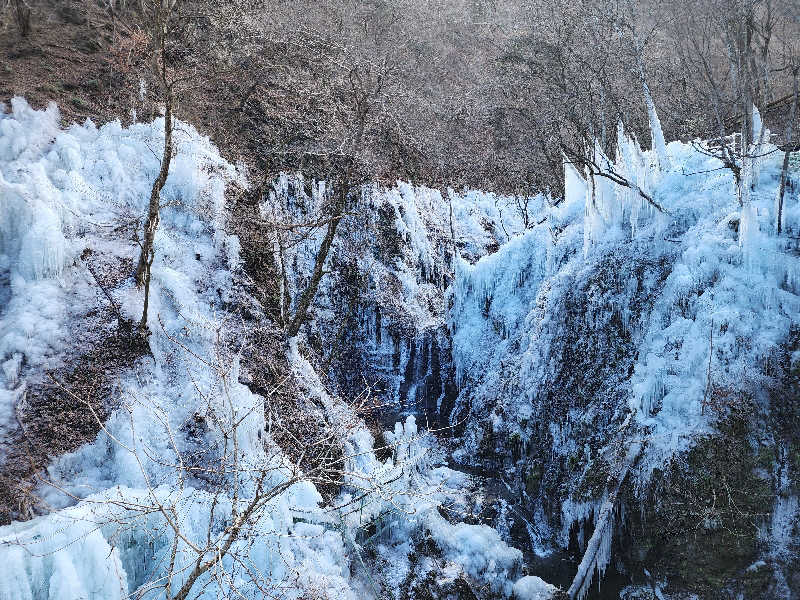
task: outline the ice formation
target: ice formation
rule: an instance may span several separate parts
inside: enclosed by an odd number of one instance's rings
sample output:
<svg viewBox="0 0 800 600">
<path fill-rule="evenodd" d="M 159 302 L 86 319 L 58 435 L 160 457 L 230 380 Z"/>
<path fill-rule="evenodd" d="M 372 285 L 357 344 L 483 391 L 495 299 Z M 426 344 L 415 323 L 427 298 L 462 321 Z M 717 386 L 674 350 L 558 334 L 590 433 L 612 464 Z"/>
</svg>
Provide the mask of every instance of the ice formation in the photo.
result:
<svg viewBox="0 0 800 600">
<path fill-rule="evenodd" d="M 266 455 L 263 442 L 270 434 L 260 398 L 239 382 L 239 358 L 222 351 L 217 341 L 225 334 L 224 304 L 232 297 L 233 274 L 239 265 L 239 241 L 225 232 L 224 191 L 229 181 L 246 182 L 192 126 L 180 122 L 176 128 L 176 152 L 163 193 L 164 205 L 155 244 L 149 320 L 151 355 L 119 375 L 120 403 L 94 441 L 52 461 L 47 476 L 56 485 L 38 490 L 54 512 L 0 529 L 0 596 L 58 600 L 127 598 L 132 594 L 159 597 L 172 551 L 179 569 L 172 583 L 174 589 L 184 582 L 194 555 L 191 545 L 223 538 L 237 506 L 229 493 L 215 496 L 185 480 L 171 464 L 182 457 L 224 446 L 220 431 L 235 431 L 243 469 L 227 483 L 243 506 L 254 492 L 253 472 L 269 471 L 268 485 L 281 485 L 289 473 L 281 453 Z M 88 276 L 81 254 L 88 247 L 122 270 L 136 259 L 136 247 L 118 228 L 144 213 L 163 142 L 163 122 L 95 126 L 90 122 L 61 130 L 56 107 L 36 112 L 18 97 L 0 118 L 0 297 L 9 299 L 0 308 L 0 426 L 10 422 L 30 376 L 68 360 L 69 341 L 78 322 L 107 301 Z M 372 452 L 373 438 L 364 427 L 354 429 L 348 441 L 350 473 L 342 495 L 327 506 L 311 483 L 299 481 L 272 499 L 236 545 L 258 570 L 260 581 L 290 599 L 315 595 L 339 599 L 362 597 L 364 582 L 354 579 L 350 561 L 361 560 L 357 535 L 367 522 L 381 518 L 383 539 L 403 562 L 410 532 L 425 531 L 450 559 L 463 562 L 466 573 L 507 595 L 518 575 L 520 555 L 487 527 L 446 523 L 435 509 L 446 482 L 460 477 L 431 459 L 436 445 L 421 435 L 412 415 L 384 436 L 396 446 L 394 456 L 381 463 Z M 427 236 L 426 206 L 446 204 L 438 192 L 402 184 L 381 192 L 396 212 L 392 224 L 429 271 L 426 275 L 406 271 L 405 295 L 425 298 L 425 289 L 442 258 Z M 495 196 L 468 197 L 453 194 L 453 210 L 479 241 L 504 235 L 503 224 L 514 215 L 501 216 Z M 259 592 L 254 578 L 228 554 L 196 583 L 202 598 L 217 597 L 221 586 L 235 585 L 245 597 Z M 292 367 L 333 418 L 350 418 L 345 405 L 328 395 L 310 365 L 299 353 L 295 340 L 289 354 Z M 127 277 L 109 292 L 126 317 L 136 320 L 141 312 L 141 295 Z M 462 218 L 481 203 L 498 218 L 496 228 Z M 315 240 L 297 250 L 298 269 L 302 278 Z M 373 481 L 357 514 L 348 503 L 367 481 Z M 206 431 L 185 426 L 200 416 L 217 424 Z M 431 313 L 422 300 L 416 315 L 424 327 Z M 176 540 L 171 523 L 180 523 L 182 535 Z"/>
<path fill-rule="evenodd" d="M 605 417 L 615 425 L 605 442 L 608 454 L 614 447 L 647 442 L 634 473 L 634 487 L 644 486 L 654 468 L 661 468 L 676 454 L 689 448 L 698 435 L 712 430 L 707 401 L 709 374 L 716 389 L 764 389 L 765 372 L 800 315 L 799 261 L 788 238 L 774 236 L 774 197 L 781 161 L 756 118 L 755 158 L 749 165 L 747 202 L 739 208 L 733 176 L 714 159 L 690 144 L 673 142 L 661 149 L 655 134 L 653 151 L 644 151 L 619 125 L 616 158 L 612 162 L 597 144 L 594 149 L 594 163 L 625 178 L 631 186 L 622 186 L 588 171 L 583 174 L 565 159 L 565 199 L 551 210 L 547 220 L 474 264 L 458 262 L 451 319 L 454 357 L 461 387 L 457 419 L 468 411 L 476 425 L 467 427 L 466 446 L 455 454 L 464 461 L 477 451 L 486 435 L 479 424 L 488 423 L 497 439 L 519 435 L 524 449 L 532 430 L 542 432 L 531 419 L 547 419 L 554 407 L 541 404 L 560 374 L 563 361 L 587 352 L 586 346 L 564 347 L 576 327 L 586 331 L 618 331 L 636 352 L 628 377 L 623 377 L 608 392 L 628 402 L 606 406 L 600 414 L 593 405 L 572 407 L 567 403 L 551 425 L 552 449 L 557 456 L 581 456 L 584 450 L 575 446 L 570 432 Z M 561 504 L 565 529 L 599 514 L 601 506 L 573 504 L 569 498 Z M 602 570 L 608 562 L 612 529 L 609 525 L 590 569 Z M 797 231 L 797 192 L 787 202 L 787 228 Z M 577 300 L 583 301 L 578 314 L 563 314 Z M 662 212 L 638 191 L 655 200 Z M 657 153 L 665 153 L 667 160 L 657 160 Z M 585 299 L 581 290 L 593 290 Z"/>
<path fill-rule="evenodd" d="M 380 379 L 386 391 L 382 401 L 395 406 L 400 417 L 418 410 L 422 397 L 429 397 L 430 410 L 438 412 L 450 391 L 448 382 L 434 371 L 449 361 L 449 335 L 446 328 L 448 307 L 445 291 L 452 283 L 453 263 L 462 260 L 473 262 L 508 242 L 540 219 L 548 203 L 544 196 L 521 199 L 474 191 L 436 190 L 399 181 L 394 187 L 364 186 L 355 200 L 357 216 L 341 223 L 329 259 L 333 276 L 322 279 L 315 303 L 313 327 L 324 336 L 335 340 L 347 335 L 346 345 L 357 350 L 357 359 L 373 366 L 375 373 L 358 372 L 356 385 L 361 385 L 364 379 Z M 297 175 L 283 175 L 261 202 L 261 211 L 266 219 L 278 215 L 295 222 L 306 222 L 319 212 L 327 191 L 324 182 L 310 182 Z M 291 268 L 286 281 L 290 298 L 296 299 L 309 279 L 324 228 L 319 228 L 297 244 L 288 245 L 281 260 Z M 357 298 L 350 299 L 346 296 L 356 280 L 361 289 Z M 355 315 L 352 324 L 343 331 L 341 315 Z"/>
<path fill-rule="evenodd" d="M 442 192 L 401 182 L 392 187 L 364 186 L 358 200 L 367 210 L 343 228 L 330 258 L 363 279 L 363 348 L 386 373 L 394 399 L 417 394 L 411 384 L 427 385 L 433 373 L 433 350 L 450 343 L 460 392 L 453 418 L 473 415 L 455 458 L 467 462 L 490 434 L 502 444 L 514 435 L 524 449 L 537 435 L 551 442 L 551 452 L 580 464 L 602 455 L 610 467 L 607 488 L 629 473 L 636 488 L 712 426 L 708 408 L 709 378 L 720 389 L 754 388 L 800 313 L 800 262 L 790 237 L 775 237 L 774 191 L 780 166 L 759 117 L 754 118 L 754 155 L 745 167 L 743 205 L 739 207 L 732 175 L 694 145 L 664 142 L 652 100 L 648 101 L 653 149 L 644 151 L 619 123 L 614 159 L 594 145 L 593 164 L 628 181 L 627 187 L 564 161 L 565 196 L 560 202 L 540 196 L 524 202 L 477 192 Z M 258 397 L 239 382 L 239 359 L 218 354 L 217 341 L 239 260 L 239 241 L 225 232 L 225 185 L 243 177 L 192 127 L 182 123 L 176 132 L 176 154 L 164 192 L 165 206 L 156 240 L 150 320 L 152 358 L 119 375 L 122 401 L 96 440 L 52 461 L 48 477 L 82 501 L 75 504 L 54 491 L 41 490 L 53 513 L 0 529 L 0 592 L 34 598 L 124 598 L 152 579 L 147 566 L 169 548 L 168 527 L 157 513 L 121 530 L 136 501 L 171 503 L 188 526 L 187 540 L 223 531 L 233 510 L 231 497 L 221 500 L 215 521 L 209 521 L 209 494 L 180 482 L 164 460 L 222 443 L 212 434 L 189 436 L 183 426 L 197 414 L 213 415 L 225 429 L 237 422 L 237 440 L 247 466 L 257 470 L 270 461 L 275 484 L 287 476 L 281 456 L 265 456 L 262 442 L 271 433 Z M 0 434 L 9 426 L 31 375 L 69 360 L 67 340 L 90 311 L 106 302 L 88 277 L 80 256 L 87 247 L 119 266 L 135 258 L 135 246 L 114 227 L 143 213 L 163 142 L 162 123 L 60 126 L 56 107 L 36 112 L 17 98 L 0 120 Z M 549 588 L 534 577 L 520 577 L 521 555 L 489 527 L 447 522 L 435 507 L 460 476 L 446 467 L 412 415 L 383 436 L 395 451 L 389 459 L 378 460 L 367 428 L 355 428 L 346 442 L 349 455 L 345 490 L 326 507 L 312 485 L 300 482 L 276 497 L 249 534 L 249 555 L 270 569 L 268 579 L 276 585 L 301 572 L 284 592 L 287 598 L 321 590 L 336 598 L 362 597 L 364 582 L 353 581 L 350 561 L 362 561 L 360 543 L 367 522 L 397 565 L 407 565 L 410 534 L 426 531 L 447 559 L 498 594 L 523 598 L 545 597 Z M 580 548 L 590 546 L 577 596 L 609 565 L 615 514 L 608 495 L 591 499 L 559 498 L 562 530 L 533 532 L 565 545 L 575 525 Z M 298 222 L 318 213 L 327 185 L 284 174 L 260 205 L 264 218 L 287 217 Z M 630 361 L 629 370 L 604 388 L 603 406 L 581 402 L 579 388 L 554 401 L 549 394 L 567 357 L 586 370 Z M 288 357 L 295 376 L 332 419 L 354 418 L 324 385 L 294 339 Z M 283 255 L 275 240 L 276 260 L 291 265 L 287 293 L 294 302 L 308 279 L 323 230 L 319 228 Z M 785 556 L 789 526 L 799 509 L 796 497 L 781 497 L 764 534 L 779 541 L 772 554 Z M 336 332 L 337 281 L 324 277 L 312 319 L 320 332 Z M 126 317 L 137 318 L 141 308 L 140 294 L 128 283 L 110 290 Z M 800 229 L 800 203 L 793 187 L 784 201 L 784 230 L 794 237 Z M 609 433 L 596 448 L 578 446 L 574 433 L 600 421 Z M 587 348 L 598 330 L 617 331 L 616 348 Z M 550 410 L 560 413 L 538 430 L 530 420 Z M 244 475 L 230 483 L 251 494 L 253 482 Z M 176 551 L 182 560 L 190 555 L 186 540 Z M 586 527 L 594 520 L 596 535 L 586 540 Z M 219 366 L 212 370 L 198 364 L 197 357 Z M 636 463 L 623 451 L 636 446 Z M 210 575 L 206 595 L 216 594 Z M 386 243 L 374 254 L 362 250 Z M 597 364 L 579 363 L 588 354 Z"/>
<path fill-rule="evenodd" d="M 514 584 L 513 589 L 514 597 L 518 600 L 547 600 L 551 598 L 555 590 L 555 586 L 550 585 L 540 578 L 536 576 L 525 576 L 520 579 Z"/>
<path fill-rule="evenodd" d="M 660 121 L 647 83 L 642 76 L 643 92 L 648 113 L 652 143 L 652 153 L 657 159 L 657 166 L 659 170 L 668 171 L 670 168 L 670 161 Z"/>
</svg>

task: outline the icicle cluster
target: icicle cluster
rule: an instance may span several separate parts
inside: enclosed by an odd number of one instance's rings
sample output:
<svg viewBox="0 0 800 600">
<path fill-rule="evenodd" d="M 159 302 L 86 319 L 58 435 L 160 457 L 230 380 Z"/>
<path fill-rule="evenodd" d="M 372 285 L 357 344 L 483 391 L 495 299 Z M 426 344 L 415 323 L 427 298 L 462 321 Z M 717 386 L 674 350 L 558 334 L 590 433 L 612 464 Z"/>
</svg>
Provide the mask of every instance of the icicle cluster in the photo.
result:
<svg viewBox="0 0 800 600">
<path fill-rule="evenodd" d="M 596 140 L 592 160 L 600 174 L 587 167 L 582 177 L 575 167 L 565 160 L 565 199 L 574 199 L 582 195 L 585 200 L 584 255 L 588 256 L 593 246 L 603 243 L 613 243 L 633 237 L 641 226 L 651 220 L 656 210 L 646 196 L 650 197 L 662 173 L 659 167 L 666 168 L 669 164 L 662 135 L 653 134 L 654 140 L 661 139 L 660 146 L 649 152 L 643 151 L 635 137 L 626 135 L 622 121 L 618 122 L 616 156 L 614 161 L 607 157 Z M 625 181 L 629 185 L 623 185 L 614 181 L 612 177 Z M 656 115 L 655 122 L 660 131 Z"/>
<path fill-rule="evenodd" d="M 0 160 L 6 160 L 6 169 L 0 169 L 0 255 L 5 255 L 10 268 L 29 281 L 58 276 L 65 264 L 68 254 L 68 245 L 61 229 L 69 225 L 63 222 L 69 214 L 69 194 L 56 189 L 50 182 L 35 151 L 58 130 L 59 114 L 54 104 L 43 114 L 33 111 L 22 98 L 13 98 L 12 113 L 6 114 L 0 113 Z M 65 163 L 75 159 L 73 149 L 56 143 L 54 151 Z M 34 158 L 38 159 L 33 168 L 21 168 Z"/>
</svg>

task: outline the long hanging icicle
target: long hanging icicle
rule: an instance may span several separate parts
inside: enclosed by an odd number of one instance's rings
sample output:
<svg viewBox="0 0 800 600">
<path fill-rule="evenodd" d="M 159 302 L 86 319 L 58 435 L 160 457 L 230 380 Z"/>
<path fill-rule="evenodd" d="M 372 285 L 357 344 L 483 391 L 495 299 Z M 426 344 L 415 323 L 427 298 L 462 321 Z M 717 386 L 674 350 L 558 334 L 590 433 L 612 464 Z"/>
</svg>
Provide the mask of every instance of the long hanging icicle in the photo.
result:
<svg viewBox="0 0 800 600">
<path fill-rule="evenodd" d="M 562 154 L 564 167 L 564 201 L 569 204 L 575 202 L 585 202 L 587 191 L 587 182 L 574 165 L 566 156 Z"/>
<path fill-rule="evenodd" d="M 751 132 L 753 143 L 751 163 L 751 169 L 750 184 L 752 190 L 758 185 L 761 168 L 764 162 L 765 146 L 769 141 L 771 136 L 769 129 L 764 126 L 759 110 L 753 104 L 752 111 L 752 132 Z"/>
<path fill-rule="evenodd" d="M 648 114 L 652 143 L 652 148 L 657 158 L 659 171 L 665 171 L 670 170 L 671 164 L 667 153 L 665 140 L 659 118 L 646 79 L 644 69 L 643 59 L 640 52 L 637 58 L 639 73 Z"/>
<path fill-rule="evenodd" d="M 647 84 L 644 80 L 643 83 L 643 90 L 648 111 L 653 150 L 658 158 L 660 171 L 667 171 L 672 167 L 667 153 L 665 140 L 658 115 Z"/>
<path fill-rule="evenodd" d="M 588 543 L 577 572 L 567 593 L 570 600 L 583 600 L 588 591 L 596 570 L 601 580 L 611 559 L 611 544 L 613 536 L 613 518 L 615 511 L 617 498 L 621 487 L 627 477 L 631 467 L 637 459 L 642 450 L 642 444 L 634 441 L 629 447 L 625 461 L 619 474 L 615 486 L 601 506 L 595 525 L 595 529 Z"/>
</svg>

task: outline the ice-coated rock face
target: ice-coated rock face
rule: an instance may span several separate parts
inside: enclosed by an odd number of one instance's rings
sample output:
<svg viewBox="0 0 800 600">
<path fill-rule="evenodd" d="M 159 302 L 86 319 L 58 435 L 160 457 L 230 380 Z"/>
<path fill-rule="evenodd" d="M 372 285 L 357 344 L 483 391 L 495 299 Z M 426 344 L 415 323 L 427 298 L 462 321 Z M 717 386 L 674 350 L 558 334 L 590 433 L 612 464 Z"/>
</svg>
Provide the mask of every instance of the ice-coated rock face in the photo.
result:
<svg viewBox="0 0 800 600">
<path fill-rule="evenodd" d="M 630 487 L 646 495 L 652 474 L 683 458 L 701 437 L 715 435 L 732 396 L 757 396 L 760 415 L 771 413 L 767 395 L 776 362 L 797 322 L 799 265 L 791 238 L 774 238 L 772 194 L 777 184 L 778 159 L 763 159 L 750 166 L 755 174 L 748 204 L 740 212 L 732 176 L 692 145 L 674 142 L 645 151 L 619 127 L 617 154 L 612 160 L 596 148 L 596 162 L 626 177 L 632 187 L 623 187 L 565 164 L 565 200 L 535 205 L 535 218 L 508 225 L 510 212 L 476 194 L 461 197 L 403 185 L 391 190 L 365 189 L 360 215 L 346 224 L 332 256 L 330 277 L 323 283 L 311 332 L 324 346 L 337 339 L 341 350 L 328 365 L 331 377 L 351 393 L 363 385 L 362 375 L 380 383 L 389 401 L 401 409 L 464 427 L 454 460 L 494 470 L 513 488 L 526 518 L 504 511 L 495 525 L 535 548 L 555 546 L 583 549 L 608 489 L 631 462 Z M 794 207 L 787 210 L 793 215 L 786 228 L 800 230 Z M 601 546 L 612 551 L 610 536 Z M 450 233 L 452 206 L 455 234 Z M 752 435 L 774 435 L 765 429 Z"/>
<path fill-rule="evenodd" d="M 572 165 L 566 165 L 566 200 L 541 224 L 473 264 L 457 263 L 450 317 L 453 356 L 460 392 L 453 415 L 468 425 L 457 459 L 507 470 L 505 477 L 539 519 L 527 525 L 534 545 L 546 538 L 581 549 L 588 542 L 587 525 L 597 518 L 604 496 L 630 464 L 629 449 L 641 443 L 631 474 L 631 487 L 646 498 L 653 472 L 660 474 L 708 435 L 726 444 L 725 423 L 746 405 L 754 422 L 775 419 L 775 378 L 796 366 L 796 358 L 783 361 L 799 323 L 800 291 L 795 279 L 800 265 L 792 240 L 775 237 L 773 197 L 780 168 L 777 156 L 752 166 L 760 175 L 739 218 L 730 217 L 737 209 L 737 197 L 730 173 L 687 175 L 682 173 L 706 173 L 718 163 L 690 145 L 671 143 L 661 169 L 655 169 L 652 153 L 642 151 L 621 132 L 616 163 L 600 155 L 598 159 L 629 177 L 665 210 L 661 213 L 631 190 L 582 176 Z M 781 454 L 797 443 L 781 439 L 779 430 L 768 424 L 737 434 L 745 444 L 769 438 Z M 754 532 L 748 539 L 754 558 L 758 553 Z"/>
<path fill-rule="evenodd" d="M 540 196 L 524 202 L 475 191 L 461 193 L 440 191 L 399 182 L 395 187 L 364 186 L 359 192 L 348 217 L 341 222 L 315 304 L 314 319 L 308 329 L 311 342 L 317 341 L 320 355 L 327 360 L 331 379 L 345 395 L 355 396 L 370 385 L 391 414 L 423 414 L 433 424 L 446 424 L 457 393 L 447 325 L 448 301 L 447 291 L 452 284 L 454 256 L 471 263 L 495 250 L 520 233 L 544 210 L 546 199 Z M 260 207 L 263 215 L 280 215 L 293 222 L 303 222 L 320 213 L 326 190 L 324 183 L 309 184 L 298 177 L 282 176 Z M 296 299 L 310 276 L 324 228 L 287 250 L 283 263 L 293 265 L 288 282 L 291 298 Z"/>
<path fill-rule="evenodd" d="M 525 598 L 549 597 L 553 590 L 535 576 L 521 577 L 524 554 L 508 546 L 511 539 L 528 551 L 597 549 L 583 567 L 589 578 L 618 567 L 637 584 L 668 590 L 672 579 L 687 582 L 685 592 L 700 593 L 716 580 L 736 591 L 759 582 L 783 598 L 792 592 L 791 567 L 796 563 L 799 473 L 796 405 L 785 400 L 798 392 L 800 265 L 795 238 L 800 228 L 796 186 L 785 200 L 784 237 L 775 236 L 773 197 L 779 164 L 770 157 L 748 166 L 753 186 L 740 210 L 730 175 L 694 146 L 674 143 L 645 152 L 620 129 L 614 160 L 595 150 L 596 161 L 626 176 L 634 186 L 623 188 L 565 165 L 565 199 L 554 203 L 540 196 L 524 202 L 477 192 L 442 192 L 401 182 L 391 187 L 363 186 L 341 224 L 306 326 L 288 345 L 287 365 L 313 403 L 332 420 L 354 415 L 335 395 L 354 397 L 370 386 L 395 430 L 382 434 L 394 451 L 380 460 L 372 450 L 373 435 L 358 426 L 344 442 L 351 456 L 345 488 L 326 508 L 313 485 L 301 484 L 280 495 L 250 535 L 259 560 L 274 566 L 276 577 L 303 571 L 288 597 L 326 587 L 335 598 L 361 597 L 366 584 L 350 570 L 369 527 L 387 558 L 382 575 L 399 586 L 413 566 L 410 557 L 430 545 L 453 573 L 453 582 L 480 580 L 492 594 Z M 156 245 L 148 364 L 137 364 L 119 376 L 123 397 L 148 400 L 111 413 L 99 438 L 53 461 L 47 475 L 78 496 L 121 489 L 127 500 L 146 498 L 148 482 L 168 496 L 178 483 L 165 457 L 216 448 L 225 441 L 185 424 L 210 406 L 207 398 L 226 398 L 237 414 L 247 414 L 235 437 L 251 468 L 263 464 L 263 441 L 270 432 L 257 395 L 239 381 L 239 360 L 233 357 L 222 375 L 191 357 L 213 357 L 218 336 L 239 334 L 225 317 L 240 264 L 239 241 L 226 233 L 225 184 L 241 177 L 205 139 L 187 125 L 180 135 Z M 104 226 L 142 213 L 156 167 L 161 123 L 59 128 L 56 110 L 33 111 L 18 99 L 0 121 L 0 434 L 8 430 L 29 377 L 67 358 L 68 340 L 89 312 L 106 302 L 81 270 L 80 253 L 89 246 L 121 263 L 135 258 L 134 246 Z M 108 528 L 85 528 L 90 519 L 110 520 L 87 509 L 92 500 L 0 531 L 0 554 L 17 574 L 0 582 L 33 597 L 123 597 L 145 582 L 145 561 L 167 548 L 162 538 L 146 548 L 147 530 L 134 528 L 121 546 Z M 319 219 L 326 184 L 283 175 L 260 203 L 261 217 L 301 223 Z M 325 227 L 313 226 L 295 240 L 266 240 L 285 271 L 280 295 L 293 306 L 308 282 Z M 450 522 L 437 511 L 448 500 L 463 508 L 468 477 L 441 465 L 447 459 L 494 481 L 472 500 L 490 505 L 492 525 Z M 126 316 L 134 318 L 141 308 L 140 295 L 126 279 L 108 290 Z M 201 526 L 210 506 L 204 490 L 190 487 L 178 508 Z M 370 492 L 357 513 L 347 510 L 363 478 L 391 481 L 393 497 Z M 422 431 L 445 424 L 456 425 L 455 449 L 449 458 Z M 707 548 L 723 548 L 731 567 L 709 561 L 687 571 L 682 557 Z M 59 552 L 66 521 L 83 523 L 75 532 L 85 541 L 70 556 Z M 655 530 L 668 527 L 699 532 L 662 546 Z M 20 553 L 22 537 L 27 545 L 45 542 L 45 558 Z M 142 465 L 114 440 L 147 448 Z M 224 501 L 219 523 L 205 523 L 219 534 L 226 527 Z M 252 480 L 236 479 L 245 495 L 252 491 Z M 702 518 L 678 506 L 703 506 Z M 48 493 L 52 506 L 69 504 Z M 666 546 L 677 560 L 658 556 Z M 278 481 L 286 465 L 274 465 Z"/>
<path fill-rule="evenodd" d="M 447 522 L 436 508 L 458 497 L 463 479 L 443 465 L 435 439 L 424 436 L 412 414 L 383 436 L 394 452 L 381 460 L 373 453 L 373 436 L 350 407 L 327 390 L 314 366 L 298 350 L 298 339 L 290 340 L 286 358 L 290 374 L 333 426 L 341 426 L 347 469 L 336 495 L 325 504 L 314 484 L 304 479 L 289 484 L 293 463 L 273 442 L 264 399 L 244 385 L 239 351 L 246 332 L 234 309 L 241 280 L 240 241 L 229 234 L 224 191 L 229 182 L 247 183 L 193 127 L 180 122 L 155 244 L 149 318 L 148 355 L 108 375 L 115 379 L 114 395 L 94 431 L 42 467 L 50 484 L 34 490 L 45 499 L 38 517 L 0 527 L 0 598 L 44 599 L 162 597 L 167 578 L 174 590 L 195 580 L 191 597 L 214 598 L 234 586 L 244 598 L 277 589 L 283 598 L 320 597 L 345 600 L 362 596 L 375 577 L 406 576 L 396 565 L 409 564 L 410 537 L 428 540 L 445 556 L 462 562 L 462 575 L 506 596 L 519 573 L 521 555 L 488 526 Z M 35 112 L 20 99 L 0 119 L 0 298 L 7 299 L 0 311 L 0 446 L 5 451 L 13 440 L 9 435 L 33 379 L 87 351 L 82 344 L 111 333 L 117 318 L 99 318 L 113 308 L 132 321 L 141 315 L 142 297 L 131 276 L 138 246 L 121 232 L 133 231 L 132 216 L 144 214 L 163 139 L 163 123 L 59 127 L 56 108 Z M 399 239 L 383 238 L 383 243 L 396 244 L 398 253 L 366 252 L 357 222 L 343 227 L 303 345 L 308 349 L 316 336 L 354 335 L 357 353 L 378 372 L 391 349 L 387 370 L 393 399 L 439 397 L 414 391 L 413 386 L 445 389 L 443 342 L 446 244 L 423 223 L 426 202 L 442 207 L 439 192 L 402 186 L 383 193 L 384 223 Z M 366 572 L 360 544 L 379 518 L 388 571 Z M 291 294 L 303 285 L 318 237 L 293 249 Z M 355 374 L 336 353 L 320 353 L 343 390 Z M 466 253 L 498 242 L 499 229 L 489 223 L 463 244 Z M 482 203 L 496 212 L 495 198 L 487 195 L 452 207 L 460 217 Z M 256 504 L 259 512 L 233 527 L 262 486 L 276 492 Z M 87 257 L 97 257 L 113 276 L 101 290 Z M 371 311 L 374 326 L 360 331 L 347 327 Z M 195 564 L 214 566 L 191 580 Z M 225 538 L 234 530 L 243 532 L 228 546 Z M 224 449 L 236 448 L 236 468 Z M 364 189 L 365 203 L 378 192 Z M 226 465 L 209 476 L 209 465 Z"/>
</svg>

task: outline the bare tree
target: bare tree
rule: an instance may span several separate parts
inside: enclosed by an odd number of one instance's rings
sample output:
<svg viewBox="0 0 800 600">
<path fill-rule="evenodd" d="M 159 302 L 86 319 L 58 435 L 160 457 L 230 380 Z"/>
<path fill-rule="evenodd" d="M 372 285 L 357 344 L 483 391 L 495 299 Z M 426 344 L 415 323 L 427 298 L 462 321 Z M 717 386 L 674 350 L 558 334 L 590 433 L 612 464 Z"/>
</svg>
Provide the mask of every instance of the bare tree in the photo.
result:
<svg viewBox="0 0 800 600">
<path fill-rule="evenodd" d="M 26 37 L 30 34 L 31 28 L 31 10 L 30 6 L 26 0 L 13 0 L 16 21 L 20 35 Z"/>
<path fill-rule="evenodd" d="M 798 98 L 798 76 L 800 72 L 800 67 L 792 65 L 793 85 L 793 89 L 792 102 L 789 116 L 786 127 L 784 156 L 782 165 L 777 200 L 776 221 L 776 231 L 780 235 L 782 231 L 783 211 L 784 198 L 787 180 L 790 156 L 794 148 L 794 132 L 793 128 L 797 112 Z"/>
<path fill-rule="evenodd" d="M 685 70 L 696 83 L 696 88 L 703 96 L 705 104 L 710 107 L 715 137 L 710 144 L 694 144 L 698 150 L 716 158 L 733 174 L 740 206 L 745 203 L 748 191 L 751 164 L 758 150 L 753 147 L 753 107 L 760 99 L 757 82 L 755 62 L 758 58 L 753 48 L 753 41 L 758 24 L 757 0 L 723 0 L 698 10 L 680 10 L 680 19 L 673 20 L 682 63 Z M 728 135 L 732 118 L 740 124 L 738 135 Z"/>
<path fill-rule="evenodd" d="M 205 36 L 200 26 L 213 14 L 228 15 L 206 2 L 191 2 L 187 0 L 141 0 L 138 12 L 128 16 L 135 21 L 143 21 L 149 34 L 149 46 L 146 50 L 145 73 L 151 81 L 155 81 L 159 99 L 164 103 L 164 145 L 158 173 L 152 185 L 135 276 L 137 285 L 144 290 L 143 312 L 139 323 L 139 331 L 143 333 L 147 330 L 151 269 L 154 258 L 154 241 L 160 218 L 161 193 L 166 183 L 172 158 L 174 154 L 173 137 L 176 96 L 181 92 L 186 93 L 187 83 L 195 79 L 205 57 L 200 52 Z"/>
<path fill-rule="evenodd" d="M 178 0 L 154 0 L 150 2 L 142 2 L 142 8 L 146 13 L 150 28 L 152 51 L 152 70 L 158 83 L 165 107 L 164 120 L 164 145 L 159 172 L 152 186 L 140 254 L 136 271 L 136 284 L 144 289 L 143 313 L 138 328 L 142 332 L 147 330 L 148 307 L 152 265 L 154 258 L 154 240 L 159 221 L 160 201 L 161 192 L 166 182 L 173 153 L 173 88 L 175 82 L 168 70 L 167 41 L 171 19 Z"/>
<path fill-rule="evenodd" d="M 264 110 L 266 102 L 275 103 L 269 109 L 276 117 L 264 135 L 273 144 L 263 143 L 263 168 L 267 171 L 301 172 L 309 180 L 326 181 L 326 193 L 317 215 L 313 215 L 307 228 L 300 222 L 274 219 L 272 239 L 276 245 L 276 276 L 283 291 L 281 302 L 281 319 L 289 337 L 296 336 L 307 319 L 340 223 L 358 202 L 363 182 L 379 180 L 387 174 L 383 157 L 404 144 L 397 102 L 408 94 L 404 81 L 407 77 L 410 42 L 400 27 L 403 17 L 401 9 L 378 2 L 366 3 L 340 0 L 321 7 L 315 3 L 303 3 L 306 14 L 299 16 L 296 6 L 280 7 L 267 21 L 257 20 L 265 47 L 281 49 L 279 61 L 258 67 L 279 86 L 292 80 L 294 91 L 282 97 L 256 96 L 254 91 L 264 86 L 257 80 L 246 88 L 240 104 L 248 110 Z M 295 243 L 284 234 L 290 231 L 306 237 L 322 227 L 326 230 L 317 248 L 312 270 L 302 290 L 293 290 L 297 296 L 287 299 L 288 275 L 285 262 L 286 246 Z"/>
<path fill-rule="evenodd" d="M 795 141 L 795 121 L 797 117 L 798 103 L 800 99 L 800 81 L 800 63 L 798 59 L 799 54 L 796 36 L 786 35 L 786 30 L 779 30 L 778 40 L 781 44 L 779 50 L 784 65 L 778 71 L 791 72 L 792 82 L 791 103 L 783 140 L 784 148 L 784 153 L 776 201 L 776 231 L 779 236 L 783 232 L 783 226 L 784 200 L 791 154 L 795 149 L 797 145 Z M 786 9 L 786 13 L 781 15 L 782 20 L 788 20 L 792 17 L 791 9 Z"/>
<path fill-rule="evenodd" d="M 177 81 L 168 52 L 168 45 L 179 0 L 142 0 L 140 7 L 149 35 L 149 45 L 147 62 L 151 77 L 155 81 L 164 104 L 164 142 L 159 171 L 152 185 L 135 276 L 137 286 L 144 288 L 143 310 L 139 325 L 139 331 L 144 334 L 147 330 L 147 326 L 151 272 L 154 256 L 154 239 L 159 223 L 161 203 L 161 193 L 166 183 L 173 154 L 173 121 L 175 85 Z"/>
<path fill-rule="evenodd" d="M 354 179 L 355 159 L 354 154 L 361 149 L 366 124 L 372 104 L 381 91 L 382 81 L 382 74 L 378 75 L 372 86 L 364 83 L 358 72 L 355 68 L 351 73 L 354 132 L 349 143 L 350 151 L 346 156 L 343 175 L 338 182 L 338 188 L 333 191 L 334 200 L 328 209 L 333 213 L 327 225 L 326 232 L 317 254 L 311 279 L 298 300 L 294 315 L 289 323 L 287 331 L 289 337 L 295 337 L 307 318 L 309 308 L 318 288 L 328 254 L 333 243 L 337 227 L 346 210 Z"/>
</svg>

